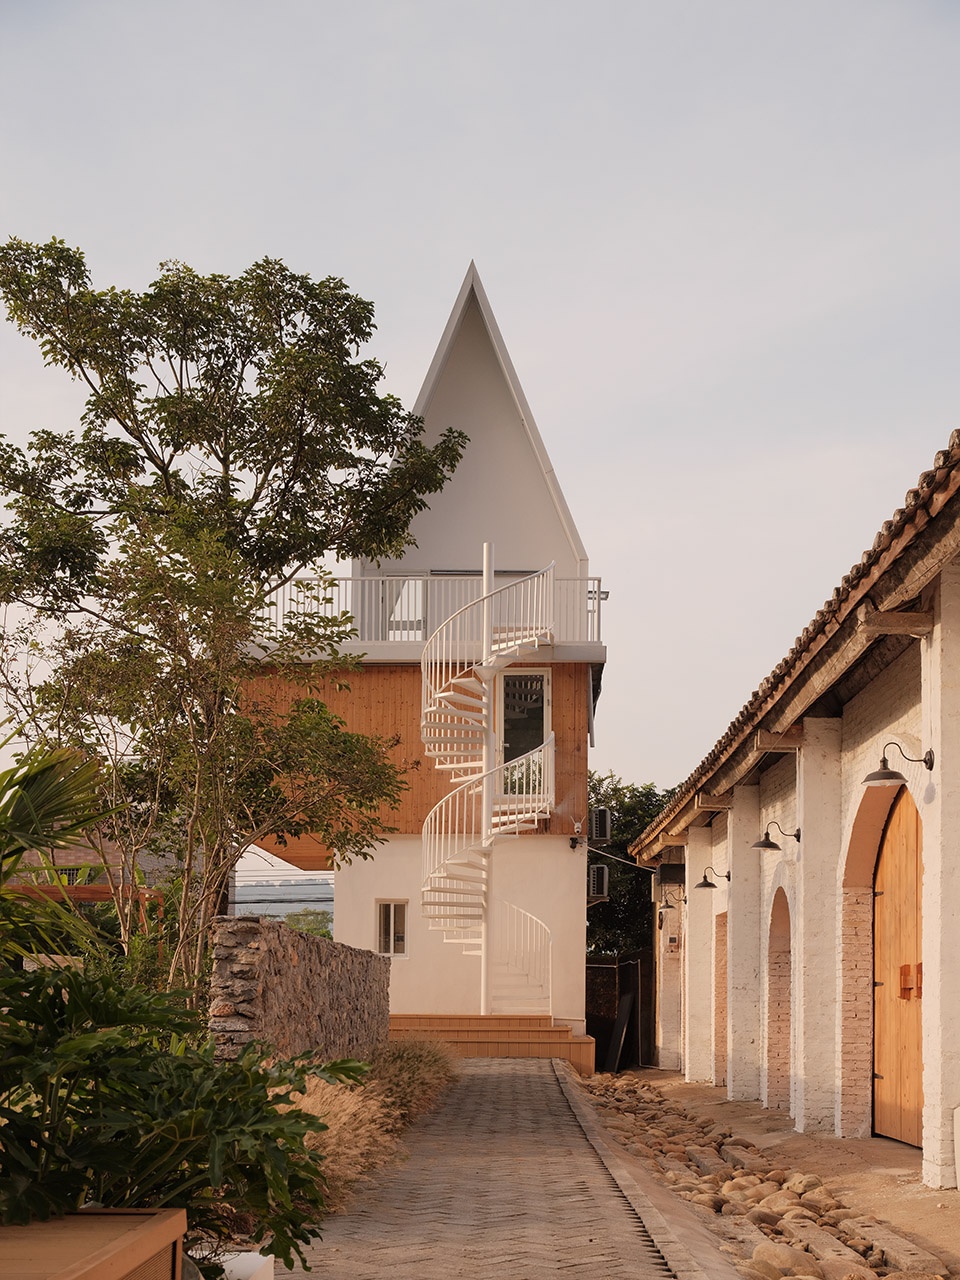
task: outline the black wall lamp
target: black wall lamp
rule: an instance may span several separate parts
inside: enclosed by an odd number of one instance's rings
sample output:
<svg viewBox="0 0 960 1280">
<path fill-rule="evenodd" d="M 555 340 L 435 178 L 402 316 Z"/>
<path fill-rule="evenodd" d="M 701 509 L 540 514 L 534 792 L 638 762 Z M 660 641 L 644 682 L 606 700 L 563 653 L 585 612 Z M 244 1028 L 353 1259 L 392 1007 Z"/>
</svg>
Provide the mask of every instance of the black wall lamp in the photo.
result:
<svg viewBox="0 0 960 1280">
<path fill-rule="evenodd" d="M 687 900 L 686 896 L 679 891 L 677 891 L 676 897 L 671 900 L 669 892 L 665 894 L 660 903 L 659 908 L 661 912 L 675 909 L 679 902 L 686 904 Z"/>
<path fill-rule="evenodd" d="M 784 830 L 780 824 L 774 820 L 768 823 L 761 838 L 752 844 L 751 848 L 768 851 L 781 851 L 781 846 L 772 839 L 769 834 L 771 826 L 776 826 L 783 838 L 792 838 L 799 842 L 801 837 L 801 831 L 799 827 L 794 831 L 790 832 Z"/>
<path fill-rule="evenodd" d="M 933 749 L 928 749 L 921 758 L 908 757 L 900 746 L 895 742 L 891 742 L 884 745 L 879 769 L 869 773 L 863 781 L 863 785 L 872 786 L 904 785 L 907 781 L 906 777 L 900 772 L 889 768 L 887 753 L 890 747 L 896 747 L 905 761 L 913 763 L 922 763 L 928 771 L 933 771 L 935 760 Z"/>
<path fill-rule="evenodd" d="M 696 889 L 715 889 L 719 886 L 708 878 L 708 871 L 717 876 L 721 875 L 712 866 L 708 866 L 705 870 L 702 880 L 693 887 Z M 728 882 L 732 879 L 730 871 L 726 871 L 723 875 Z"/>
</svg>

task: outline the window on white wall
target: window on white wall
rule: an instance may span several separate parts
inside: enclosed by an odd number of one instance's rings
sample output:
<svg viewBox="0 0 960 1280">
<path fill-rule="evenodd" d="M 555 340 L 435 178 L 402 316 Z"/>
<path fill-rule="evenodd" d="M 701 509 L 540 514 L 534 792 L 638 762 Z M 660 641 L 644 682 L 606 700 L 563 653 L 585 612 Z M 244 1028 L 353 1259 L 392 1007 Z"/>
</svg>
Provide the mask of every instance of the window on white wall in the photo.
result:
<svg viewBox="0 0 960 1280">
<path fill-rule="evenodd" d="M 377 904 L 378 916 L 378 950 L 380 954 L 393 955 L 406 955 L 406 943 L 405 942 L 407 902 L 403 901 L 385 901 Z"/>
</svg>

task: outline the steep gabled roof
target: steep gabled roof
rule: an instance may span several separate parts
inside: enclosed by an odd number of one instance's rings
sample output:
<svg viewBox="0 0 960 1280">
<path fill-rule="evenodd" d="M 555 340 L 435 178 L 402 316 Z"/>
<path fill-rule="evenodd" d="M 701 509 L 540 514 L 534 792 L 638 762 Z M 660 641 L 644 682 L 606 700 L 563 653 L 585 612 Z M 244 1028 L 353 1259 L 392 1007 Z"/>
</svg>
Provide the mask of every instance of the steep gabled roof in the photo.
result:
<svg viewBox="0 0 960 1280">
<path fill-rule="evenodd" d="M 759 729 L 776 734 L 785 732 L 857 662 L 874 640 L 861 624 L 871 613 L 893 612 L 909 605 L 960 552 L 960 431 L 952 432 L 948 449 L 937 452 L 932 469 L 920 475 L 917 486 L 907 492 L 903 506 L 882 526 L 875 539 L 797 639 L 789 652 L 763 681 L 716 744 L 677 791 L 666 807 L 631 846 L 630 853 L 642 860 L 656 858 L 659 848 L 670 845 L 667 836 L 681 832 L 695 815 L 698 793 L 722 793 L 742 777 L 757 753 L 754 745 Z"/>
<path fill-rule="evenodd" d="M 587 573 L 588 557 L 520 383 L 481 281 L 475 263 L 471 261 L 412 412 L 425 418 L 440 379 L 471 303 L 475 301 L 532 450 L 542 472 L 545 483 L 582 574 Z"/>
</svg>

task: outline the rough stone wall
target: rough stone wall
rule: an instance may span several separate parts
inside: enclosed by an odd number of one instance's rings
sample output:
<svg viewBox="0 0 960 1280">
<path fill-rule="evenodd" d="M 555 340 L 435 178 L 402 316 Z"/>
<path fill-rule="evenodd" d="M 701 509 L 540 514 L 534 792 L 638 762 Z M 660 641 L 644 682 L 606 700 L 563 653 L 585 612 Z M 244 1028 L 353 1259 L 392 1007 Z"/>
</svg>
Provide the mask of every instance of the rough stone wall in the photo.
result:
<svg viewBox="0 0 960 1280">
<path fill-rule="evenodd" d="M 368 1058 L 374 1049 L 388 1039 L 390 958 L 294 930 L 281 922 L 250 916 L 217 918 L 213 925 L 213 957 L 209 1025 L 216 1042 L 218 1058 L 233 1058 L 249 1040 L 270 1044 L 282 1057 L 315 1050 L 323 1059 Z"/>
</svg>

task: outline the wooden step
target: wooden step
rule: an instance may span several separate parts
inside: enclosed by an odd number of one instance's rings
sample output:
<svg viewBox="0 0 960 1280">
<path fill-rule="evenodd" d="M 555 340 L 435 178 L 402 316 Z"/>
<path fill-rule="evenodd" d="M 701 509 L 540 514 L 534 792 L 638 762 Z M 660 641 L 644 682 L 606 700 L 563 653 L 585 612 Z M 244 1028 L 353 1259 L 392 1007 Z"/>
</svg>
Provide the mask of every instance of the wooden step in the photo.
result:
<svg viewBox="0 0 960 1280">
<path fill-rule="evenodd" d="M 390 1039 L 434 1039 L 444 1041 L 457 1057 L 558 1058 L 567 1060 L 582 1075 L 593 1074 L 595 1045 L 592 1037 L 574 1035 L 569 1027 L 555 1023 L 546 1014 L 457 1015 L 394 1015 L 390 1015 Z"/>
</svg>

